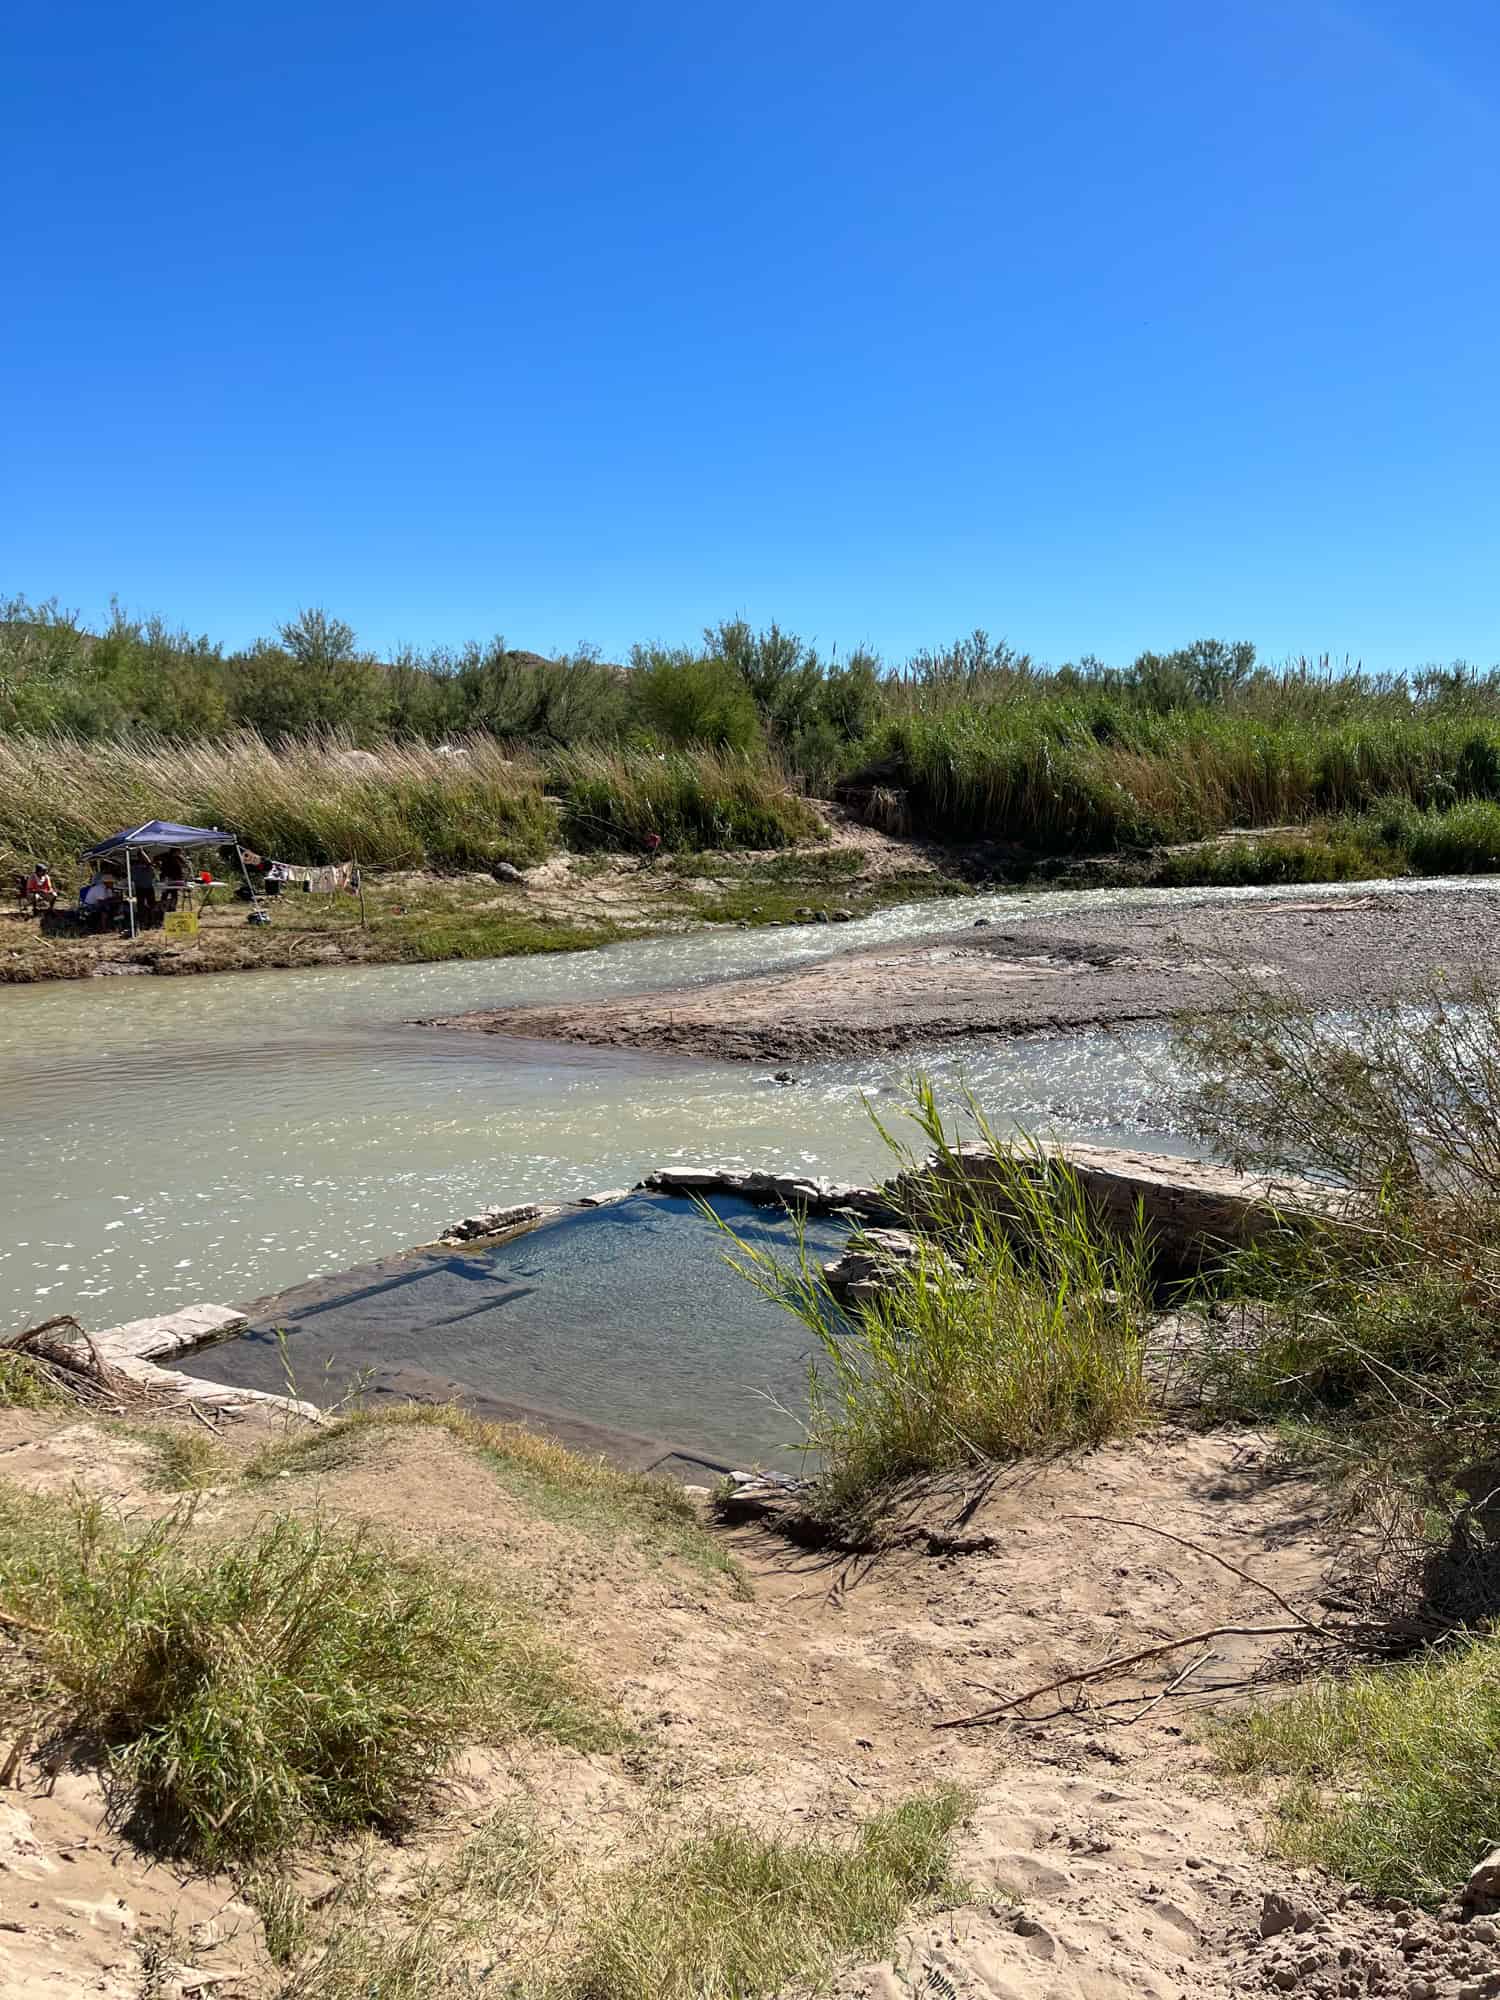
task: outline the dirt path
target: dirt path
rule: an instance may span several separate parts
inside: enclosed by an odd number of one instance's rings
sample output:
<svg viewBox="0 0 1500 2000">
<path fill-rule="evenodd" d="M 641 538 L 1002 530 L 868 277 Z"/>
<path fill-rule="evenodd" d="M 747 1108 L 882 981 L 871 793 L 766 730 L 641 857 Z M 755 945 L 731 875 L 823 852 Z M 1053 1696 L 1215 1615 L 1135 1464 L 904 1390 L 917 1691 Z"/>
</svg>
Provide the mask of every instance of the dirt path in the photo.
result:
<svg viewBox="0 0 1500 2000">
<path fill-rule="evenodd" d="M 1500 889 L 1486 880 L 1460 890 L 1395 893 L 1373 888 L 1325 899 L 1294 893 L 1278 900 L 1098 907 L 1063 917 L 1018 917 L 937 940 L 860 950 L 801 969 L 682 991 L 567 1008 L 534 1008 L 470 1014 L 438 1025 L 597 1045 L 663 1049 L 722 1059 L 777 1061 L 902 1047 L 913 1042 L 1165 1019 L 1183 1008 L 1226 1005 L 1252 980 L 1269 981 L 1324 1006 L 1402 994 L 1441 966 L 1451 975 L 1500 967 Z"/>
<path fill-rule="evenodd" d="M 538 1745 L 471 1754 L 432 1828 L 380 1862 L 396 1884 L 504 1802 L 520 1803 L 582 1868 L 615 1865 L 720 1814 L 780 1833 L 837 1836 L 919 1788 L 948 1781 L 969 1787 L 976 1805 L 956 1858 L 971 1891 L 963 1907 L 909 1927 L 888 1960 L 846 1973 L 836 1991 L 851 2000 L 1178 2000 L 1300 1985 L 1311 1995 L 1419 1992 L 1394 1920 L 1266 1860 L 1257 1803 L 1213 1777 L 1201 1733 L 1215 1692 L 1270 1664 L 1282 1638 L 1228 1638 L 1204 1649 L 1191 1685 L 1150 1706 L 1191 1654 L 1112 1682 L 1092 1707 L 1072 1693 L 1001 1727 L 939 1733 L 931 1725 L 1099 1659 L 1209 1626 L 1278 1623 L 1265 1594 L 1209 1558 L 1146 1532 L 1163 1527 L 1249 1571 L 1303 1610 L 1316 1607 L 1329 1555 L 1315 1489 L 1277 1466 L 1263 1438 L 1177 1432 L 1002 1474 L 964 1520 L 969 1553 L 844 1561 L 796 1553 L 760 1529 L 729 1537 L 754 1586 L 746 1602 L 715 1576 L 538 1515 L 446 1432 L 374 1431 L 329 1469 L 279 1481 L 276 1510 L 320 1508 L 479 1570 L 530 1600 L 596 1683 L 619 1699 L 634 1735 L 626 1754 L 584 1754 Z M 262 2000 L 276 1990 L 254 1914 L 222 1879 L 180 1883 L 107 1828 L 97 1781 L 81 1769 L 59 1779 L 28 1765 L 0 1806 L 0 1996 L 139 1996 L 143 1968 L 177 1901 L 176 1954 L 234 2000 Z M 142 1448 L 86 1422 L 0 1412 L 0 1471 L 16 1488 L 62 1495 L 75 1479 L 140 1520 L 172 1505 L 150 1482 Z M 268 1502 L 229 1483 L 201 1496 L 203 1532 L 247 1524 Z M 1287 1896 L 1305 1928 L 1261 1938 L 1266 1894 Z M 923 1502 L 923 1519 L 948 1519 L 966 1495 Z"/>
</svg>

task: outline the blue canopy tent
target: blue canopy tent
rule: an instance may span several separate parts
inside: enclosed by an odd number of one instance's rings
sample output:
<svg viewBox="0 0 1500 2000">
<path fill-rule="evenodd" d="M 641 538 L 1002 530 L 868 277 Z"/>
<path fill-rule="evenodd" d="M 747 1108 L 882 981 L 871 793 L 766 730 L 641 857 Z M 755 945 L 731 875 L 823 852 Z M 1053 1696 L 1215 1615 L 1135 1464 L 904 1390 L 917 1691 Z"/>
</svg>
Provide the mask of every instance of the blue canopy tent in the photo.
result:
<svg viewBox="0 0 1500 2000">
<path fill-rule="evenodd" d="M 137 936 L 136 899 L 130 864 L 131 852 L 144 854 L 159 853 L 170 849 L 212 846 L 233 848 L 255 910 L 260 911 L 259 900 L 245 864 L 238 836 L 219 829 L 189 826 L 177 823 L 154 820 L 138 826 L 120 831 L 85 851 L 86 859 L 123 858 L 131 937 Z"/>
</svg>

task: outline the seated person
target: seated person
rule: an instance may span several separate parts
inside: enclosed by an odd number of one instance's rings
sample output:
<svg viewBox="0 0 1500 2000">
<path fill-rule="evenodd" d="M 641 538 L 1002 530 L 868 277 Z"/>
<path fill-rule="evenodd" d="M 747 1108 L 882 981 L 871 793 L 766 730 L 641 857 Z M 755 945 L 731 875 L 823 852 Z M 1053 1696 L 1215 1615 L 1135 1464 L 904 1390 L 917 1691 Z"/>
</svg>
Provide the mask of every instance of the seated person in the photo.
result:
<svg viewBox="0 0 1500 2000">
<path fill-rule="evenodd" d="M 97 870 L 80 892 L 80 907 L 87 929 L 93 932 L 101 932 L 110 927 L 121 901 L 118 884 L 114 875 Z"/>
<path fill-rule="evenodd" d="M 56 904 L 58 896 L 50 875 L 50 870 L 44 861 L 33 860 L 30 873 L 25 879 L 23 889 L 23 901 L 28 902 L 34 915 L 50 911 Z"/>
</svg>

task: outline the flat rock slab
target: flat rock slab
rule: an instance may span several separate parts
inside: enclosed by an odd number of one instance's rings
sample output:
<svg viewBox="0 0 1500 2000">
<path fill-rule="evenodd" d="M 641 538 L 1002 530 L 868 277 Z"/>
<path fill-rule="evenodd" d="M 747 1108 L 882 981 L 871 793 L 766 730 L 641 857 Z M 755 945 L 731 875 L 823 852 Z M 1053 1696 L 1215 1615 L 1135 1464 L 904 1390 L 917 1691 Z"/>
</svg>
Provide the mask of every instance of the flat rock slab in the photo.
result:
<svg viewBox="0 0 1500 2000">
<path fill-rule="evenodd" d="M 965 1145 L 929 1160 L 917 1174 L 900 1177 L 893 1190 L 903 1206 L 920 1215 L 924 1184 L 963 1181 L 977 1190 L 992 1190 L 997 1214 L 1003 1219 L 1016 1166 L 1033 1165 L 1040 1175 L 1060 1167 L 1072 1171 L 1096 1220 L 1109 1230 L 1128 1234 L 1139 1215 L 1157 1252 L 1188 1263 L 1313 1222 L 1335 1223 L 1348 1217 L 1348 1200 L 1332 1189 L 1299 1177 L 1247 1175 L 1212 1162 L 1069 1142 L 1061 1144 L 1041 1143 L 998 1160 L 986 1145 Z"/>
<path fill-rule="evenodd" d="M 145 1317 L 94 1335 L 95 1344 L 108 1361 L 118 1364 L 129 1359 L 148 1361 L 164 1359 L 241 1331 L 248 1324 L 247 1314 L 237 1309 L 204 1302 L 170 1314 Z"/>
</svg>

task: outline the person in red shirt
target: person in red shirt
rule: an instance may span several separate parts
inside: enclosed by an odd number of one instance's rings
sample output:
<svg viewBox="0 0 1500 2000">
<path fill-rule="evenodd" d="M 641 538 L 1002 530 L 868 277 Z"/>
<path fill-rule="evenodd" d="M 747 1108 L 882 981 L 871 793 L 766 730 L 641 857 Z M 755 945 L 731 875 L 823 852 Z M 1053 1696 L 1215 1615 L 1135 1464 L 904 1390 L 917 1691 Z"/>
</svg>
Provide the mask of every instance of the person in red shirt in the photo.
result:
<svg viewBox="0 0 1500 2000">
<path fill-rule="evenodd" d="M 45 862 L 33 860 L 31 870 L 25 881 L 23 892 L 23 899 L 29 902 L 34 915 L 52 910 L 58 899 L 58 894 L 52 882 L 49 868 Z"/>
</svg>

